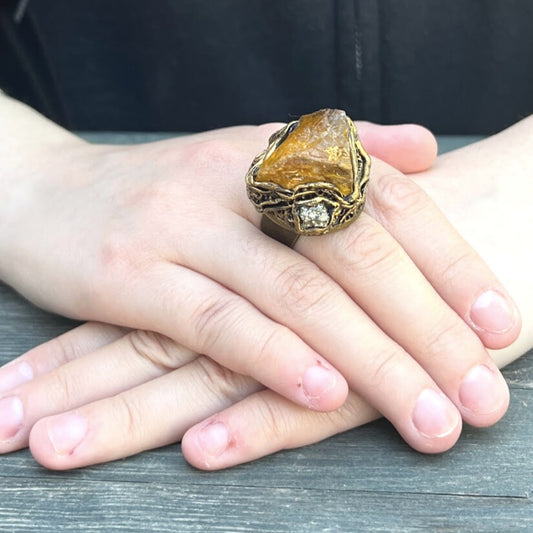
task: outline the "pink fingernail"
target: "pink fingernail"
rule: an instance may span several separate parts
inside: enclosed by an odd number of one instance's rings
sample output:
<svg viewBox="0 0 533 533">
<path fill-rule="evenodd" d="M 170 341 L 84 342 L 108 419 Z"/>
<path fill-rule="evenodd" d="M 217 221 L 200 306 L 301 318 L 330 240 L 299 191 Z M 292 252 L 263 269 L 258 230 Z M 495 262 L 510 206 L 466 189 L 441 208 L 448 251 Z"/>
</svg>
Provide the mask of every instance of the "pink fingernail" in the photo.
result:
<svg viewBox="0 0 533 533">
<path fill-rule="evenodd" d="M 24 413 L 22 401 L 17 397 L 13 396 L 0 400 L 0 441 L 7 441 L 16 435 L 22 427 Z"/>
<path fill-rule="evenodd" d="M 198 441 L 204 453 L 212 457 L 218 457 L 227 449 L 229 442 L 229 436 L 225 425 L 220 422 L 213 422 L 215 423 L 210 423 L 201 430 L 199 432 L 197 436 Z"/>
<path fill-rule="evenodd" d="M 313 403 L 335 387 L 337 380 L 334 372 L 320 365 L 316 365 L 307 369 L 302 378 L 302 386 L 305 397 Z"/>
<path fill-rule="evenodd" d="M 33 379 L 34 375 L 32 368 L 27 362 L 21 361 L 23 362 L 12 363 L 7 365 L 0 370 L 0 393 L 6 392 L 20 385 Z"/>
<path fill-rule="evenodd" d="M 430 389 L 424 389 L 420 394 L 414 407 L 412 418 L 414 424 L 418 431 L 428 437 L 443 437 L 451 433 L 455 428 L 459 421 L 459 415 L 456 409 L 450 401 L 442 394 Z"/>
<path fill-rule="evenodd" d="M 69 455 L 73 453 L 75 449 L 82 441 L 87 433 L 88 423 L 86 418 L 75 413 L 68 413 L 54 417 L 48 421 L 48 435 L 57 455 Z"/>
<path fill-rule="evenodd" d="M 513 327 L 516 321 L 515 313 L 512 305 L 507 298 L 498 292 L 493 290 L 489 290 L 480 294 L 472 306 L 470 312 L 470 317 L 475 327 L 490 333 L 505 333 Z"/>
<path fill-rule="evenodd" d="M 488 414 L 499 409 L 506 398 L 506 394 L 504 398 L 501 393 L 505 392 L 506 386 L 504 379 L 490 370 L 486 365 L 480 365 L 471 369 L 464 378 L 460 387 L 459 394 L 459 399 L 464 407 L 477 414 Z"/>
</svg>

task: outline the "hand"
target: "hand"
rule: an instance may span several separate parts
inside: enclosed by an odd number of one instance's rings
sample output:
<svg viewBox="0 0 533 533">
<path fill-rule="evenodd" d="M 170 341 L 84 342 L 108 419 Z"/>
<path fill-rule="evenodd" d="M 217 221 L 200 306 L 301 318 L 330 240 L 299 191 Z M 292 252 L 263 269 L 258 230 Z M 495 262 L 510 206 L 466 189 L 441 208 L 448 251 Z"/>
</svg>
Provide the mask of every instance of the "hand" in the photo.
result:
<svg viewBox="0 0 533 533">
<path fill-rule="evenodd" d="M 533 279 L 531 275 L 533 257 L 528 243 L 533 221 L 530 200 L 533 196 L 533 115 L 495 136 L 439 157 L 434 167 L 414 177 L 415 181 L 426 190 L 450 218 L 455 226 L 494 268 L 516 299 L 522 312 L 523 326 L 521 336 L 510 347 L 491 353 L 500 368 L 533 348 Z M 183 437 L 182 450 L 187 460 L 199 468 L 216 470 L 252 460 L 280 450 L 307 445 L 363 424 L 376 417 L 376 413 L 362 399 L 351 393 L 342 408 L 332 413 L 316 413 L 305 410 L 268 391 L 261 391 L 190 429 Z"/>
<path fill-rule="evenodd" d="M 507 408 L 507 388 L 476 336 L 456 315 L 486 320 L 488 313 L 469 313 L 473 301 L 489 287 L 506 294 L 489 270 L 451 228 L 421 190 L 387 166 L 375 161 L 367 211 L 376 217 L 363 216 L 347 230 L 317 240 L 301 239 L 298 244 L 299 254 L 265 237 L 247 221 L 257 224 L 259 218 L 243 194 L 242 177 L 252 157 L 264 144 L 270 128 L 235 128 L 149 145 L 117 148 L 76 146 L 68 151 L 70 173 L 38 184 L 45 188 L 30 205 L 33 216 L 16 224 L 18 239 L 12 238 L 3 256 L 5 279 L 36 302 L 53 304 L 56 311 L 80 317 L 96 318 L 139 328 L 155 330 L 237 372 L 257 377 L 263 384 L 308 407 L 330 410 L 345 399 L 345 382 L 327 362 L 339 368 L 351 384 L 392 421 L 410 444 L 424 451 L 437 451 L 453 445 L 460 431 L 460 418 L 454 406 L 440 393 L 437 383 L 471 424 L 483 425 L 495 422 Z M 519 330 L 518 318 L 507 300 L 509 325 L 504 331 L 488 331 L 477 323 L 479 336 L 490 346 L 507 345 Z M 29 395 L 24 404 L 26 430 L 39 418 Z M 416 227 L 431 229 L 432 251 L 422 245 Z M 47 258 L 33 277 L 15 268 L 19 264 L 32 265 Z M 12 448 L 23 445 L 28 431 L 19 431 L 9 443 Z M 485 388 L 472 377 L 488 379 L 488 394 L 478 395 Z M 451 309 L 425 280 L 423 273 L 442 294 Z M 204 211 L 220 226 L 205 225 Z M 173 369 L 176 363 L 170 358 L 157 363 Z M 52 237 L 58 245 L 52 248 L 45 238 Z M 226 232 L 238 230 L 239 240 Z M 49 248 L 54 249 L 55 257 L 46 257 Z M 65 171 L 58 160 L 54 168 Z M 378 218 L 390 233 L 374 221 Z M 41 231 L 45 237 L 34 241 Z M 474 279 L 468 269 L 478 272 Z"/>
<path fill-rule="evenodd" d="M 152 396 L 147 387 L 163 391 L 163 398 L 169 393 L 174 381 L 184 381 L 183 398 L 192 400 L 190 416 L 179 416 L 166 428 L 179 427 L 168 432 L 171 442 L 179 438 L 189 426 L 212 413 L 210 401 L 203 408 L 197 393 L 212 381 L 213 389 L 205 391 L 204 398 L 214 400 L 221 409 L 261 388 L 257 382 L 224 369 L 206 357 L 200 357 L 162 335 L 97 324 L 88 324 L 31 351 L 2 369 L 0 373 L 0 393 L 4 399 L 0 403 L 2 423 L 0 427 L 0 450 L 4 453 L 27 445 L 29 433 L 34 422 L 47 415 L 57 413 L 94 400 L 116 396 L 117 401 L 112 408 L 105 407 L 105 399 L 96 408 L 95 413 L 101 409 L 114 414 L 108 421 L 112 424 L 121 403 L 124 410 L 123 415 L 132 414 L 131 403 L 136 397 L 142 402 Z M 363 139 L 381 155 L 406 170 L 417 170 L 431 163 L 435 157 L 431 135 L 418 127 L 380 128 L 362 123 L 360 127 Z M 93 459 L 85 457 L 84 461 L 101 461 L 130 454 L 160 442 L 161 432 L 148 429 L 136 443 L 123 430 L 123 416 L 119 414 L 120 423 L 114 427 L 119 430 L 115 438 L 111 426 L 104 432 L 110 439 L 107 446 L 91 444 L 87 447 L 94 452 Z M 23 404 L 24 418 L 22 424 L 12 418 L 21 412 L 17 408 L 20 398 Z M 69 434 L 78 427 L 67 414 L 70 426 Z M 36 436 L 37 448 L 45 442 Z M 59 452 L 66 444 L 58 445 L 56 437 Z M 219 380 L 221 389 L 219 395 L 217 385 Z M 137 424 L 132 419 L 130 428 Z M 146 413 L 138 412 L 143 419 Z M 54 143 L 63 140 L 56 137 Z"/>
<path fill-rule="evenodd" d="M 186 432 L 183 442 L 183 453 L 191 463 L 201 468 L 223 468 L 287 448 L 308 444 L 364 423 L 377 416 L 376 412 L 352 392 L 343 407 L 332 413 L 315 413 L 297 406 L 247 378 L 224 369 L 208 358 L 200 358 L 160 336 L 141 332 L 130 332 L 111 326 L 87 324 L 32 350 L 0 371 L 0 382 L 5 390 L 36 373 L 39 377 L 18 388 L 27 396 L 36 396 L 32 404 L 45 406 L 48 414 L 61 412 L 80 405 L 74 412 L 40 419 L 32 429 L 30 446 L 37 460 L 51 468 L 71 468 L 114 459 L 179 440 L 191 425 L 213 413 L 219 413 Z M 525 326 L 519 340 L 506 350 L 493 353 L 499 365 L 508 362 L 533 346 L 533 287 L 529 250 L 520 243 L 533 222 L 528 200 L 533 194 L 533 164 L 530 147 L 533 125 L 530 119 L 492 138 L 440 157 L 434 169 L 420 174 L 416 180 L 434 195 L 462 232 L 468 233 L 470 242 L 494 260 L 499 273 L 523 304 Z M 159 352 L 182 364 L 179 370 L 168 371 L 154 363 Z M 495 152 L 508 154 L 504 160 L 492 160 L 489 156 Z M 495 208 L 500 216 L 493 222 Z M 226 406 L 232 406 L 223 413 L 218 412 Z M 8 442 L 3 451 L 13 449 Z M 26 436 L 31 427 L 24 425 Z M 140 357 L 131 356 L 137 350 Z"/>
</svg>

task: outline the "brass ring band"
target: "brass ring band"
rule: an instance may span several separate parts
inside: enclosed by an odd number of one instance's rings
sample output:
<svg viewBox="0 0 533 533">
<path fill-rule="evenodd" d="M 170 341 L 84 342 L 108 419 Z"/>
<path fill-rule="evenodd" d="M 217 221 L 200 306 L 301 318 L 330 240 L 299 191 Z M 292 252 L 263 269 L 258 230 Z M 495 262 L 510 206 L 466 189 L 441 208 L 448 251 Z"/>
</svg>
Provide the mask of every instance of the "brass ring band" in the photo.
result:
<svg viewBox="0 0 533 533">
<path fill-rule="evenodd" d="M 370 168 L 370 159 L 360 143 L 356 127 L 343 110 L 323 109 L 290 123 L 271 136 L 268 147 L 255 158 L 246 176 L 247 194 L 258 211 L 263 214 L 261 228 L 264 233 L 292 248 L 300 235 L 322 235 L 344 228 L 353 222 L 363 209 Z"/>
<path fill-rule="evenodd" d="M 300 235 L 294 231 L 284 228 L 275 222 L 270 218 L 263 214 L 261 218 L 260 228 L 263 233 L 283 244 L 293 249 Z"/>
</svg>

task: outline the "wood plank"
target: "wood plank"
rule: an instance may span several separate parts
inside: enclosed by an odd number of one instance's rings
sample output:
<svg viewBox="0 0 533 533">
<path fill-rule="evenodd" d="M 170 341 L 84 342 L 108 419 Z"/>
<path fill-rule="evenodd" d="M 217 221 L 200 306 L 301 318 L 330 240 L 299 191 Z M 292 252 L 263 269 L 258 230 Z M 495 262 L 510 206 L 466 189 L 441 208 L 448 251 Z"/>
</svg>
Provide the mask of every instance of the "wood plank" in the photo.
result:
<svg viewBox="0 0 533 533">
<path fill-rule="evenodd" d="M 529 352 L 505 368 L 503 372 L 511 389 L 518 389 L 533 390 L 533 350 L 530 350 Z"/>
<path fill-rule="evenodd" d="M 434 495 L 375 493 L 349 490 L 325 490 L 319 485 L 316 490 L 275 488 L 267 490 L 248 486 L 228 486 L 224 484 L 175 486 L 156 483 L 124 483 L 65 480 L 59 484 L 56 480 L 44 479 L 35 484 L 34 480 L 16 480 L 8 487 L 0 487 L 0 523 L 4 532 L 110 531 L 207 532 L 332 532 L 422 531 L 427 532 L 462 531 L 493 532 L 502 531 L 533 531 L 533 505 L 531 500 L 516 498 L 494 498 Z"/>
</svg>

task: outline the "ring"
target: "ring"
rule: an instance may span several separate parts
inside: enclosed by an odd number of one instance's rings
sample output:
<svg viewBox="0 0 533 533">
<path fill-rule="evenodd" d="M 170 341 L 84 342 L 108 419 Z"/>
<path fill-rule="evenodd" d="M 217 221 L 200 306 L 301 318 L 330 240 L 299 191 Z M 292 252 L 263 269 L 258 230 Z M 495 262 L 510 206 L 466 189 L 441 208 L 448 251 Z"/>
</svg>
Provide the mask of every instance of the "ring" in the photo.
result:
<svg viewBox="0 0 533 533">
<path fill-rule="evenodd" d="M 270 137 L 268 147 L 255 157 L 246 175 L 247 196 L 262 215 L 261 228 L 264 233 L 289 246 L 293 247 L 300 235 L 323 235 L 346 227 L 356 219 L 364 207 L 370 167 L 370 159 L 360 143 L 356 127 L 344 111 L 335 109 L 322 109 L 289 123 Z"/>
</svg>

